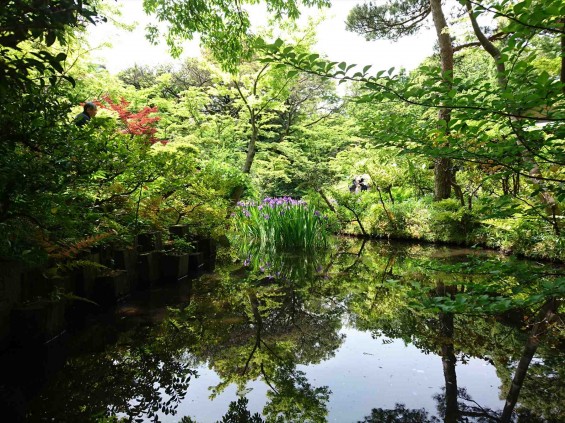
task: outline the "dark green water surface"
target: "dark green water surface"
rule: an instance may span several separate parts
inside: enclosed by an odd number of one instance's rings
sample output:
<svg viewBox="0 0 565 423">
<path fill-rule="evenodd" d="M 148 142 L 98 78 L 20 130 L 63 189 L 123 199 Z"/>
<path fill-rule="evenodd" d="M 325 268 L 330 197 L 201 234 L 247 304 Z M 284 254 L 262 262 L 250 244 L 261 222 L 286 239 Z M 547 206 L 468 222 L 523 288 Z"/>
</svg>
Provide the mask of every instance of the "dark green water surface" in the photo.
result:
<svg viewBox="0 0 565 423">
<path fill-rule="evenodd" d="M 242 249 L 222 252 L 214 273 L 137 293 L 126 303 L 70 334 L 61 344 L 31 358 L 13 357 L 14 371 L 21 371 L 23 396 L 20 401 L 29 421 L 77 422 L 112 421 L 214 422 L 218 421 L 337 422 L 563 422 L 565 418 L 565 371 L 563 349 L 563 325 L 558 306 L 563 294 L 563 272 L 559 267 L 523 262 L 470 250 L 342 239 L 327 251 L 315 254 L 277 254 Z M 33 360 L 64 361 L 50 373 Z"/>
</svg>

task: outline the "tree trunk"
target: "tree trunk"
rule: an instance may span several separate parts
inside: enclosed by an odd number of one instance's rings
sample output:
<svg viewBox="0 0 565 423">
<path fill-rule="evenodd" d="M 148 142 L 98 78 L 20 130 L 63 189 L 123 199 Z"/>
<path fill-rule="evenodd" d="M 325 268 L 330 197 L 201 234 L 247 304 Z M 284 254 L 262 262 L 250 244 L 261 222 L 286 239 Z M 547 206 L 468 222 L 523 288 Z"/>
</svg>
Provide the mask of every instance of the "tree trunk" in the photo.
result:
<svg viewBox="0 0 565 423">
<path fill-rule="evenodd" d="M 512 420 L 512 414 L 517 401 L 531 361 L 540 343 L 540 335 L 546 327 L 548 323 L 552 321 L 559 307 L 560 301 L 553 298 L 546 302 L 539 313 L 538 318 L 531 331 L 525 346 L 510 387 L 500 421 L 502 423 L 510 423 Z"/>
<path fill-rule="evenodd" d="M 253 110 L 251 113 L 250 122 L 252 127 L 252 131 L 248 146 L 246 160 L 242 169 L 243 173 L 249 174 L 253 161 L 256 151 L 256 144 L 258 136 L 257 118 Z"/>
<path fill-rule="evenodd" d="M 458 389 L 456 371 L 456 360 L 454 346 L 454 315 L 451 313 L 439 313 L 438 319 L 439 325 L 439 333 L 441 341 L 441 347 L 440 351 L 444 376 L 445 386 L 445 408 L 444 423 L 457 423 L 459 414 L 458 403 Z M 439 279 L 436 283 L 436 296 L 445 296 L 453 298 L 457 290 L 456 286 L 447 286 Z"/>
<path fill-rule="evenodd" d="M 560 227 L 556 216 L 560 214 L 560 210 L 559 205 L 551 193 L 547 192 L 546 184 L 540 179 L 543 175 L 534 156 L 528 148 L 522 134 L 513 128 L 513 131 L 517 138 L 517 144 L 523 147 L 521 155 L 525 163 L 531 166 L 529 174 L 533 181 L 540 185 L 542 191 L 539 195 L 539 199 L 546 208 L 546 212 L 553 225 L 556 234 L 560 235 Z M 465 3 L 474 32 L 482 47 L 494 59 L 498 73 L 498 84 L 500 89 L 505 90 L 507 83 L 505 65 L 500 59 L 501 54 L 499 49 L 484 35 L 473 13 L 472 3 L 469 0 Z M 561 66 L 561 82 L 565 83 L 565 56 L 562 55 Z M 565 54 L 565 34 L 561 34 L 561 52 Z M 563 89 L 565 94 L 565 84 Z M 565 29 L 565 18 L 564 21 L 563 19 Z"/>
<path fill-rule="evenodd" d="M 443 340 L 441 350 L 442 363 L 445 385 L 445 410 L 444 423 L 457 423 L 459 414 L 457 398 L 458 398 L 458 393 L 456 371 L 456 359 L 454 351 L 453 338 L 454 329 L 453 320 L 453 314 L 449 313 L 440 313 L 439 321 L 440 319 L 441 335 Z"/>
<path fill-rule="evenodd" d="M 451 184 L 452 172 L 451 174 L 452 163 L 450 159 L 444 158 L 439 158 L 434 160 L 435 164 L 434 169 L 434 200 L 438 201 L 449 198 L 451 194 Z"/>
<path fill-rule="evenodd" d="M 562 88 L 563 94 L 565 94 L 565 16 L 562 20 L 563 24 L 563 26 L 562 30 L 564 31 L 561 35 L 561 65 L 560 80 L 563 85 Z"/>
<path fill-rule="evenodd" d="M 453 56 L 453 47 L 446 20 L 441 5 L 441 0 L 430 0 L 431 11 L 440 49 L 440 57 L 441 61 L 442 77 L 445 82 L 450 88 L 452 84 L 454 63 Z M 435 201 L 449 198 L 451 191 L 452 172 L 453 172 L 451 159 L 440 157 L 435 159 L 434 176 L 434 197 Z M 445 126 L 446 136 L 449 132 L 449 123 L 451 115 L 451 110 L 447 108 L 442 108 L 439 112 L 438 119 L 446 122 Z"/>
<path fill-rule="evenodd" d="M 317 191 L 322 198 L 325 202 L 330 210 L 335 213 L 336 211 L 335 207 L 334 206 L 320 187 Z"/>
<path fill-rule="evenodd" d="M 520 175 L 518 174 L 514 174 L 512 180 L 513 178 L 513 192 L 515 196 L 519 195 L 520 191 Z"/>
</svg>

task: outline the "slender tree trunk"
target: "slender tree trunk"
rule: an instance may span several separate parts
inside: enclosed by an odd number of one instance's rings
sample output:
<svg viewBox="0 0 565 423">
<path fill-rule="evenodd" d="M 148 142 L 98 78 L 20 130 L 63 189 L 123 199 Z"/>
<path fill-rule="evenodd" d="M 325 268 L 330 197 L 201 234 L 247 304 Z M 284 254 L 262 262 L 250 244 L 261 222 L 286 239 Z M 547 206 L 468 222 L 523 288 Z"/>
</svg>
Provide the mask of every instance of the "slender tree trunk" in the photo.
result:
<svg viewBox="0 0 565 423">
<path fill-rule="evenodd" d="M 345 204 L 342 206 L 351 211 L 355 218 L 355 220 L 358 224 L 362 232 L 363 236 L 366 236 L 367 234 L 363 226 L 360 218 L 356 211 L 351 207 Z"/>
<path fill-rule="evenodd" d="M 563 25 L 562 30 L 564 31 L 561 35 L 561 65 L 560 80 L 563 85 L 562 88 L 563 94 L 565 94 L 565 16 L 562 20 Z"/>
<path fill-rule="evenodd" d="M 244 164 L 242 169 L 243 173 L 249 174 L 254 158 L 256 151 L 256 144 L 258 136 L 258 128 L 256 124 L 256 119 L 254 114 L 252 111 L 251 116 L 252 133 L 248 145 L 246 160 Z M 237 186 L 234 190 L 231 195 L 231 202 L 234 206 L 241 198 L 243 194 L 244 188 L 243 186 Z"/>
<path fill-rule="evenodd" d="M 334 206 L 328 198 L 322 189 L 321 188 L 317 190 L 317 191 L 325 202 L 330 210 L 335 213 L 336 211 L 335 207 Z"/>
<path fill-rule="evenodd" d="M 452 84 L 454 64 L 453 55 L 453 47 L 446 20 L 441 5 L 441 0 L 430 0 L 431 13 L 439 42 L 442 74 L 445 83 L 451 86 Z M 452 161 L 448 158 L 440 157 L 435 159 L 434 174 L 434 199 L 437 201 L 444 199 L 449 198 L 451 193 L 452 170 Z M 446 135 L 449 133 L 448 125 L 451 117 L 451 110 L 447 108 L 440 109 L 438 118 L 446 123 L 445 127 Z"/>
<path fill-rule="evenodd" d="M 553 320 L 558 309 L 560 302 L 556 299 L 552 298 L 544 304 L 532 329 L 525 346 L 510 387 L 500 421 L 502 423 L 510 423 L 512 420 L 512 414 L 516 404 L 531 361 L 540 343 L 540 335 L 547 326 L 547 324 Z"/>
<path fill-rule="evenodd" d="M 560 214 L 559 205 L 552 195 L 548 192 L 544 182 L 540 178 L 543 176 L 539 166 L 533 155 L 527 147 L 523 136 L 518 131 L 514 131 L 517 138 L 517 144 L 523 147 L 522 154 L 523 161 L 531 166 L 529 174 L 532 179 L 542 187 L 543 191 L 538 195 L 541 202 L 546 208 L 549 217 L 553 224 L 554 230 L 557 235 L 561 234 L 559 223 L 555 216 Z M 506 89 L 507 82 L 505 66 L 504 62 L 500 60 L 501 55 L 500 51 L 483 33 L 473 13 L 473 8 L 470 0 L 465 3 L 474 32 L 484 50 L 488 52 L 494 60 L 498 72 L 497 79 L 500 90 Z M 561 66 L 561 82 L 565 84 L 565 53 L 565 34 L 561 34 L 561 51 L 562 55 Z M 565 94 L 565 86 L 564 84 L 563 91 Z M 563 21 L 565 29 L 565 18 Z"/>
<path fill-rule="evenodd" d="M 255 342 L 252 350 L 249 355 L 244 368 L 241 373 L 243 376 L 247 373 L 250 364 L 257 350 L 261 348 L 262 332 L 263 324 L 261 315 L 259 309 L 260 305 L 255 292 L 249 292 L 248 296 L 254 318 L 253 324 L 255 329 Z"/>
<path fill-rule="evenodd" d="M 394 201 L 394 199 L 392 194 L 392 190 L 391 186 L 388 186 L 386 190 L 387 194 L 388 192 L 389 198 L 392 204 L 396 203 Z"/>
<path fill-rule="evenodd" d="M 387 217 L 393 229 L 396 229 L 396 225 L 394 221 L 392 213 L 389 212 L 384 202 L 380 188 L 376 184 L 375 187 L 378 192 L 380 202 Z"/>
<path fill-rule="evenodd" d="M 258 136 L 257 118 L 254 111 L 252 111 L 250 119 L 252 128 L 252 133 L 248 145 L 246 160 L 242 169 L 243 173 L 249 174 L 253 161 L 256 151 L 256 144 Z"/>
<path fill-rule="evenodd" d="M 256 151 L 256 145 L 259 133 L 259 119 L 260 111 L 253 105 L 248 102 L 245 95 L 242 91 L 239 82 L 235 81 L 235 86 L 250 115 L 251 134 L 247 148 L 247 153 L 245 162 L 242 169 L 243 173 L 249 174 L 251 169 Z M 258 73 L 254 81 L 252 91 L 253 96 L 257 97 L 258 87 L 258 83 L 262 76 L 269 66 L 267 63 Z M 244 190 L 244 186 L 237 186 L 232 194 L 231 199 L 234 206 L 240 199 Z"/>
</svg>

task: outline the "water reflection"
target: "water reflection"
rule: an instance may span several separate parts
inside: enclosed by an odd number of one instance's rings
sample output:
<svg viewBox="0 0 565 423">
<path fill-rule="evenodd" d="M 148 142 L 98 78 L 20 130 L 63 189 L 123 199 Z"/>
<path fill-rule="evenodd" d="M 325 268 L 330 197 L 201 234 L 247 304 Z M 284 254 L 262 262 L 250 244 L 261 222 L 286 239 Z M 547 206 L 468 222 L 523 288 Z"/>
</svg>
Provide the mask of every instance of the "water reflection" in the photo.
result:
<svg viewBox="0 0 565 423">
<path fill-rule="evenodd" d="M 563 340 L 557 297 L 548 292 L 536 302 L 525 301 L 532 273 L 545 270 L 533 268 L 524 276 L 510 272 L 513 265 L 494 266 L 499 273 L 454 271 L 453 262 L 466 262 L 460 254 L 449 255 L 450 250 L 404 244 L 368 243 L 344 238 L 325 251 L 301 257 L 245 248 L 224 254 L 224 262 L 213 275 L 204 276 L 173 301 L 155 302 L 156 291 L 126 307 L 145 311 L 146 318 L 120 315 L 71 338 L 67 366 L 50 380 L 28 409 L 27 420 L 32 421 L 53 418 L 57 421 L 96 421 L 102 417 L 115 415 L 147 421 L 173 421 L 194 422 L 223 421 L 337 422 L 554 422 L 563 421 L 563 358 L 559 353 Z M 501 315 L 489 312 L 510 298 L 510 309 L 516 293 L 522 308 Z M 472 381 L 471 375 L 479 365 L 489 369 L 492 376 Z M 207 391 L 196 382 L 213 374 L 216 380 Z M 410 372 L 432 379 L 409 379 Z M 548 289 L 556 284 L 546 277 Z M 220 410 L 217 400 L 227 398 Z M 488 293 L 478 287 L 489 285 Z"/>
</svg>

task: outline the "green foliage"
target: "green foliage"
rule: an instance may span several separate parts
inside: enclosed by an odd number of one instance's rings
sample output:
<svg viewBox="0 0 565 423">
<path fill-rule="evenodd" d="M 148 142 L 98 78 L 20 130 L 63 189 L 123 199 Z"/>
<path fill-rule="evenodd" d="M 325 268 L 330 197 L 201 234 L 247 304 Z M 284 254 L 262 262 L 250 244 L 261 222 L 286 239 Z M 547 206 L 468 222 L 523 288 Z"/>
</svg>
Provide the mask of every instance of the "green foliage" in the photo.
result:
<svg viewBox="0 0 565 423">
<path fill-rule="evenodd" d="M 181 254 L 193 252 L 195 249 L 194 244 L 182 238 L 177 237 L 173 237 L 172 239 L 166 246 L 167 251 L 176 254 Z"/>
<path fill-rule="evenodd" d="M 387 237 L 415 239 L 436 242 L 446 242 L 462 244 L 468 244 L 472 239 L 472 232 L 477 224 L 471 212 L 459 204 L 456 199 L 443 200 L 439 202 L 433 202 L 429 199 L 409 200 L 387 204 L 386 209 L 376 202 L 367 213 L 366 218 L 372 234 L 381 237 Z M 375 198 L 375 194 L 371 195 Z"/>
<path fill-rule="evenodd" d="M 562 5 L 553 4 L 542 12 L 543 2 L 519 2 L 512 6 L 506 2 L 473 5 L 475 15 L 494 13 L 509 20 L 500 22 L 501 34 L 507 38 L 495 46 L 501 52 L 496 61 L 485 52 L 461 49 L 463 54 L 456 58 L 456 67 L 453 75 L 443 75 L 436 57 L 432 57 L 409 75 L 382 70 L 372 73 L 368 65 L 360 70 L 356 65 L 328 61 L 315 54 L 302 54 L 280 40 L 274 43 L 259 41 L 257 47 L 265 53 L 265 62 L 285 66 L 293 72 L 299 70 L 345 82 L 355 82 L 357 109 L 353 114 L 361 123 L 361 135 L 376 146 L 393 146 L 410 161 L 424 156 L 432 159 L 445 158 L 452 161 L 450 183 L 459 201 L 471 210 L 474 202 L 512 194 L 521 203 L 519 212 L 542 224 L 549 223 L 558 239 L 562 231 L 563 175 L 563 85 L 557 78 Z M 350 25 L 360 25 L 357 29 L 368 37 L 395 36 L 417 29 L 429 11 L 429 2 L 391 2 L 383 6 L 368 5 L 355 8 L 350 16 Z M 420 198 L 432 187 L 427 176 L 417 166 L 409 165 L 407 174 L 419 173 L 412 184 Z M 464 233 L 452 240 L 460 243 L 474 228 L 474 224 L 468 225 L 469 219 L 455 215 L 450 226 L 458 222 L 464 223 Z M 379 189 L 390 186 L 390 172 L 375 173 Z M 451 119 L 437 122 L 434 116 L 441 107 L 451 110 Z M 448 214 L 434 213 L 442 222 L 438 223 L 440 232 L 447 224 Z M 470 40 L 467 32 L 463 39 L 454 39 L 454 44 L 466 45 Z M 402 21 L 405 24 L 385 33 L 381 29 Z M 541 54 L 542 59 L 553 60 L 554 66 L 535 59 Z M 448 240 L 454 228 L 437 238 Z M 519 179 L 527 181 L 520 186 Z"/>
<path fill-rule="evenodd" d="M 417 288 L 411 293 L 415 298 L 410 302 L 412 307 L 425 311 L 465 314 L 494 314 L 501 313 L 516 309 L 525 310 L 536 310 L 543 304 L 549 300 L 561 297 L 565 291 L 564 277 L 558 270 L 552 271 L 541 266 L 514 260 L 508 260 L 477 258 L 471 258 L 462 263 L 433 265 L 434 271 L 441 272 L 448 276 L 444 279 L 449 285 L 458 284 L 460 279 L 464 281 L 465 289 L 460 292 L 451 292 L 451 295 L 434 295 L 424 288 L 419 292 Z M 423 265 L 431 267 L 431 263 Z"/>
<path fill-rule="evenodd" d="M 263 423 L 264 421 L 258 413 L 252 415 L 247 409 L 248 400 L 244 397 L 242 397 L 237 400 L 237 402 L 233 401 L 230 403 L 228 411 L 222 418 L 221 423 Z"/>
<path fill-rule="evenodd" d="M 501 37 L 495 40 L 505 72 L 499 72 L 492 58 L 480 49 L 463 49 L 456 58 L 454 75 L 444 76 L 434 55 L 413 72 L 376 70 L 342 62 L 329 62 L 312 50 L 314 29 L 283 35 L 273 42 L 248 38 L 248 18 L 233 3 L 213 2 L 178 5 L 166 0 L 145 0 L 145 9 L 171 24 L 167 42 L 174 47 L 179 39 L 201 31 L 204 41 L 232 74 L 223 74 L 212 60 L 189 60 L 180 66 L 134 67 L 115 78 L 81 58 L 74 38 L 87 22 L 98 22 L 98 2 L 78 3 L 73 0 L 43 3 L 17 0 L 8 2 L 0 14 L 4 34 L 0 37 L 3 101 L 0 105 L 0 126 L 3 136 L 0 152 L 0 256 L 37 263 L 48 260 L 42 241 L 57 245 L 73 243 L 101 233 L 114 233 L 106 242 L 128 246 L 137 231 L 183 222 L 202 235 L 222 235 L 234 200 L 241 195 L 250 197 L 294 195 L 331 214 L 322 230 L 335 232 L 340 221 L 344 232 L 491 247 L 539 258 L 563 260 L 564 155 L 563 86 L 557 78 L 561 63 L 559 37 L 564 6 L 555 1 L 490 2 L 474 6 L 475 14 L 489 16 L 496 11 Z M 83 101 L 105 96 L 126 99 L 133 111 L 158 107 L 160 120 L 152 122 L 158 138 L 170 140 L 168 144 L 151 146 L 133 132 L 125 135 L 115 113 L 103 109 L 87 127 L 77 128 L 70 123 Z M 400 30 L 370 35 L 395 37 L 416 30 L 429 11 L 427 2 L 411 1 L 355 8 L 350 18 L 385 16 L 389 23 L 402 14 L 417 17 Z M 293 228 L 277 224 L 268 229 L 259 225 L 243 230 L 264 240 L 276 229 L 294 244 L 324 243 L 314 237 L 316 220 L 300 217 Z M 434 204 L 429 197 L 434 188 L 434 159 L 444 157 L 452 160 L 454 198 Z M 290 2 L 268 1 L 267 8 L 276 15 L 299 16 L 298 5 L 326 5 L 325 1 Z M 360 196 L 349 196 L 346 185 L 355 174 L 369 175 L 372 189 Z M 470 44 L 476 39 L 462 24 L 453 42 Z M 335 82 L 350 82 L 351 103 L 337 95 Z M 437 108 L 451 107 L 453 119 L 437 122 Z M 75 87 L 59 78 L 63 75 L 78 82 Z M 265 40 L 275 31 L 265 31 Z"/>
<path fill-rule="evenodd" d="M 33 87 L 38 81 L 43 87 L 47 80 L 50 85 L 55 85 L 61 77 L 74 84 L 73 78 L 65 74 L 63 66 L 68 54 L 62 52 L 54 52 L 47 48 L 57 43 L 61 46 L 67 45 L 74 29 L 84 27 L 88 21 L 93 24 L 105 20 L 99 16 L 94 6 L 96 2 L 85 2 L 74 0 L 61 0 L 46 2 L 40 2 L 32 0 L 10 0 L 4 3 L 0 15 L 0 26 L 2 30 L 0 37 L 0 92 L 5 95 L 11 91 L 14 85 L 23 88 Z"/>
<path fill-rule="evenodd" d="M 155 16 L 156 20 L 168 23 L 168 30 L 166 36 L 166 41 L 173 55 L 177 56 L 181 53 L 180 41 L 193 38 L 196 33 L 200 34 L 202 42 L 223 64 L 227 69 L 235 70 L 241 58 L 250 58 L 251 52 L 248 47 L 253 36 L 249 33 L 250 23 L 247 11 L 238 4 L 219 0 L 177 4 L 169 0 L 144 0 L 143 5 L 146 12 Z M 292 19 L 297 19 L 300 15 L 299 5 L 323 7 L 329 5 L 328 0 L 304 0 L 296 1 L 266 0 L 267 10 L 280 20 L 286 16 Z M 148 29 L 148 38 L 155 43 L 160 36 L 158 27 L 152 24 Z M 252 4 L 257 2 L 247 0 L 241 4 Z"/>
<path fill-rule="evenodd" d="M 385 5 L 377 5 L 372 3 L 357 5 L 352 8 L 347 18 L 346 25 L 347 30 L 363 35 L 368 40 L 372 40 L 385 38 L 393 40 L 398 40 L 401 36 L 411 35 L 418 31 L 430 13 L 430 6 L 428 0 L 411 0 L 407 1 L 390 1 Z"/>
<path fill-rule="evenodd" d="M 492 248 L 499 249 L 507 253 L 511 253 L 528 257 L 556 261 L 564 261 L 565 242 L 563 236 L 558 236 L 554 234 L 550 225 L 539 220 L 535 220 L 524 216 L 515 216 L 517 217 L 502 219 L 487 219 L 483 220 L 481 225 L 476 232 L 476 238 L 478 242 Z"/>
</svg>

